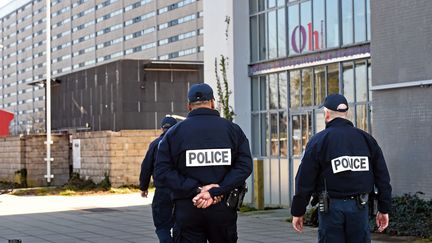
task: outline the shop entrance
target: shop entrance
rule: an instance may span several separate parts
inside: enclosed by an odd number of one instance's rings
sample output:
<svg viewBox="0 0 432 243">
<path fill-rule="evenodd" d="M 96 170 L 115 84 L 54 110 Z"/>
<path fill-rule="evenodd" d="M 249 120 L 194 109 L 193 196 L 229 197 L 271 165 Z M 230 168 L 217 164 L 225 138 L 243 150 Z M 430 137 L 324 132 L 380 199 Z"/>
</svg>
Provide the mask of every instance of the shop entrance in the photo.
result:
<svg viewBox="0 0 432 243">
<path fill-rule="evenodd" d="M 291 112 L 290 117 L 290 124 L 289 128 L 290 132 L 291 142 L 289 147 L 290 151 L 289 155 L 290 157 L 290 190 L 291 199 L 295 192 L 295 177 L 297 173 L 304 151 L 308 142 L 313 135 L 318 132 L 325 128 L 324 115 L 322 109 L 312 109 L 310 110 L 303 110 L 299 111 Z"/>
</svg>

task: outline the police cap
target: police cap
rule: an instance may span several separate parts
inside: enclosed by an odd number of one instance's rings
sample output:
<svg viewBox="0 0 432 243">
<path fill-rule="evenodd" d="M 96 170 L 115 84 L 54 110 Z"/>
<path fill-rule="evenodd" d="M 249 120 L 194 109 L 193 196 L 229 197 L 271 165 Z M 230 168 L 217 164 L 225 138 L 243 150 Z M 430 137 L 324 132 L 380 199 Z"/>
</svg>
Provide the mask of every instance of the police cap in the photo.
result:
<svg viewBox="0 0 432 243">
<path fill-rule="evenodd" d="M 161 122 L 161 128 L 167 129 L 173 126 L 177 123 L 177 120 L 175 118 L 171 117 L 164 117 Z"/>
<path fill-rule="evenodd" d="M 195 84 L 190 87 L 188 94 L 188 98 L 189 102 L 204 101 L 206 101 L 214 99 L 213 92 L 212 88 L 207 84 L 203 83 L 199 83 L 201 84 Z"/>
<path fill-rule="evenodd" d="M 346 112 L 348 109 L 348 103 L 346 99 L 343 95 L 339 94 L 331 94 L 326 97 L 324 102 L 321 106 L 321 107 L 325 107 L 330 110 L 340 112 Z"/>
</svg>

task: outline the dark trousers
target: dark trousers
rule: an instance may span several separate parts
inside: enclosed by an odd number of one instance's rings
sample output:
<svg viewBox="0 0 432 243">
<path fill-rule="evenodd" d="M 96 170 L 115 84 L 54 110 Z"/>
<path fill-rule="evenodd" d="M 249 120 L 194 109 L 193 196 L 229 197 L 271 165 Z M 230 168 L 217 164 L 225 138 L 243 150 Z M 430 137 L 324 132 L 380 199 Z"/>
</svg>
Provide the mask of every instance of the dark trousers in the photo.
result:
<svg viewBox="0 0 432 243">
<path fill-rule="evenodd" d="M 366 206 L 362 208 L 359 207 L 356 200 L 352 199 L 347 200 L 339 199 L 330 199 L 329 213 L 319 213 L 319 243 L 371 243 L 368 215 L 368 207 Z"/>
<path fill-rule="evenodd" d="M 209 243 L 233 243 L 237 242 L 237 228 L 236 224 L 237 220 L 237 212 L 234 210 L 227 207 L 224 201 L 204 209 L 199 209 L 194 206 L 191 199 L 175 200 L 175 210 L 176 226 L 174 232 L 174 241 L 177 243 L 207 243 L 207 239 Z"/>
<path fill-rule="evenodd" d="M 170 231 L 174 224 L 173 209 L 174 206 L 170 196 L 170 191 L 165 188 L 156 188 L 152 203 L 152 209 L 153 221 L 156 228 L 155 231 L 161 243 L 172 243 L 173 241 Z"/>
</svg>

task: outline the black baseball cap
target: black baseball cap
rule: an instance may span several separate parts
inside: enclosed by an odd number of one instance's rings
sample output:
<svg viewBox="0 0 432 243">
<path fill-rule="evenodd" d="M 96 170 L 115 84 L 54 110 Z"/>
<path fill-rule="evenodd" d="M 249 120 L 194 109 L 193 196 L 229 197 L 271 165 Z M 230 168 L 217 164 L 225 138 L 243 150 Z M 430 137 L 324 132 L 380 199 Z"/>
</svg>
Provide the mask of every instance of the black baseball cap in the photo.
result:
<svg viewBox="0 0 432 243">
<path fill-rule="evenodd" d="M 166 129 L 171 127 L 175 125 L 177 122 L 177 120 L 175 118 L 171 117 L 164 117 L 161 122 L 161 128 L 162 128 Z"/>
<path fill-rule="evenodd" d="M 340 112 L 345 112 L 349 109 L 347 100 L 343 95 L 339 94 L 331 94 L 326 97 L 324 103 L 319 107 L 325 107 L 330 110 Z"/>
<path fill-rule="evenodd" d="M 189 102 L 204 101 L 212 100 L 214 99 L 213 92 L 212 88 L 207 84 L 203 83 L 199 83 L 201 84 L 195 84 L 190 87 L 188 94 L 188 98 Z"/>
</svg>

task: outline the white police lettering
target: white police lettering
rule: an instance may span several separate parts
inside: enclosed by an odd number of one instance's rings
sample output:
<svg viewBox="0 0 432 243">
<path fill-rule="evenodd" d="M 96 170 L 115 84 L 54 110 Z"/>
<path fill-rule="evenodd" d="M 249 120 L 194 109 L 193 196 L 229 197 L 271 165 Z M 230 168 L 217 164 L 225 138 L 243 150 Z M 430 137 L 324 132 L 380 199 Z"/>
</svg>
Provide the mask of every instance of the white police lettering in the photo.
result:
<svg viewBox="0 0 432 243">
<path fill-rule="evenodd" d="M 204 149 L 200 150 L 187 150 L 186 153 L 186 165 L 187 167 L 210 166 L 220 166 L 231 165 L 231 150 L 229 149 Z"/>
<path fill-rule="evenodd" d="M 342 156 L 331 160 L 332 168 L 334 174 L 341 172 L 350 170 L 351 171 L 369 171 L 369 164 L 368 157 L 364 156 Z"/>
</svg>

